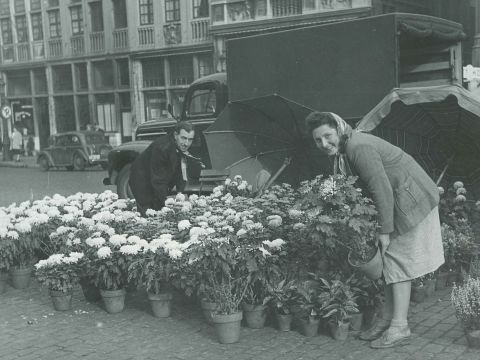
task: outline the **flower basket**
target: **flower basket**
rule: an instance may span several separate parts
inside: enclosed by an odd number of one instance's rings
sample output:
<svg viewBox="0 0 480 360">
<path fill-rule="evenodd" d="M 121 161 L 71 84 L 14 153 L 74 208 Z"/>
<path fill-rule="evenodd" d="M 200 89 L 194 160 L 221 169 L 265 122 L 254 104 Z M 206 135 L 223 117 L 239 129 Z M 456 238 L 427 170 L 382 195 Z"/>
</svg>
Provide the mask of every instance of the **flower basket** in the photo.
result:
<svg viewBox="0 0 480 360">
<path fill-rule="evenodd" d="M 70 291 L 66 292 L 54 290 L 50 290 L 49 293 L 52 300 L 53 306 L 55 310 L 60 311 L 66 311 L 71 310 L 72 292 Z"/>
<path fill-rule="evenodd" d="M 299 324 L 301 333 L 305 336 L 308 337 L 313 337 L 318 335 L 319 325 L 320 323 L 320 319 L 310 317 L 307 319 L 303 318 L 299 319 Z"/>
<path fill-rule="evenodd" d="M 217 314 L 217 313 L 212 316 L 212 320 L 214 324 L 217 336 L 220 343 L 225 344 L 235 343 L 239 341 L 240 337 L 241 321 L 243 317 L 243 313 L 240 311 L 235 313 L 229 314 Z"/>
<path fill-rule="evenodd" d="M 111 290 L 106 290 L 100 289 L 100 293 L 102 297 L 105 309 L 108 313 L 117 313 L 123 311 L 124 307 L 125 296 L 126 292 L 125 289 Z"/>
<path fill-rule="evenodd" d="M 159 293 L 157 294 L 148 292 L 148 295 L 154 316 L 160 318 L 166 318 L 170 316 L 171 312 L 172 300 L 173 296 L 171 292 Z"/>
<path fill-rule="evenodd" d="M 277 320 L 278 328 L 281 331 L 290 331 L 291 329 L 292 322 L 293 318 L 293 315 L 291 314 L 285 314 L 287 315 L 276 313 L 275 315 Z"/>
<path fill-rule="evenodd" d="M 377 251 L 374 256 L 371 260 L 363 264 L 354 263 L 351 259 L 351 252 L 349 252 L 348 259 L 349 264 L 354 268 L 362 272 L 371 280 L 378 280 L 382 276 L 383 268 L 383 261 L 381 253 L 379 248 L 377 248 Z"/>
<path fill-rule="evenodd" d="M 12 267 L 10 271 L 11 275 L 12 285 L 15 289 L 24 289 L 28 287 L 30 283 L 31 276 L 32 270 L 29 265 L 26 267 Z"/>
<path fill-rule="evenodd" d="M 8 278 L 8 273 L 4 272 L 5 271 L 0 271 L 0 294 L 4 293 L 6 290 Z"/>
<path fill-rule="evenodd" d="M 256 329 L 260 329 L 264 327 L 266 319 L 266 307 L 263 305 L 259 305 L 243 303 L 242 306 L 244 314 L 244 318 L 246 323 L 249 328 Z"/>
</svg>

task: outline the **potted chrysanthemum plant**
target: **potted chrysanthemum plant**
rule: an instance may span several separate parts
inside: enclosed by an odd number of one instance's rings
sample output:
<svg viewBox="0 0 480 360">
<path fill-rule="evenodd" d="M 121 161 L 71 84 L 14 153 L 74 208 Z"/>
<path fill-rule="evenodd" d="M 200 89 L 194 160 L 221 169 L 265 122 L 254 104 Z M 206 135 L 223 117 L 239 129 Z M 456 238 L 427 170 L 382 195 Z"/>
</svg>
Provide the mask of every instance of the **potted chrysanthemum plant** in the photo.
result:
<svg viewBox="0 0 480 360">
<path fill-rule="evenodd" d="M 454 285 L 451 295 L 451 301 L 457 318 L 462 323 L 469 347 L 480 348 L 480 279 L 470 277 L 461 286 Z"/>
</svg>

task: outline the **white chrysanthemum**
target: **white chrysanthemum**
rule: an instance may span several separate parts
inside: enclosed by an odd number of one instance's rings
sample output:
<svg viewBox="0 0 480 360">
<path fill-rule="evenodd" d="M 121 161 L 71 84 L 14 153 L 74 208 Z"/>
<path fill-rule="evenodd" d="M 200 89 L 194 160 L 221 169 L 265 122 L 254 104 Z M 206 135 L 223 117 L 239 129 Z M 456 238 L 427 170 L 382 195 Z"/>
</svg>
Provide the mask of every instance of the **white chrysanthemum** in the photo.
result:
<svg viewBox="0 0 480 360">
<path fill-rule="evenodd" d="M 69 257 L 72 257 L 80 259 L 84 257 L 84 253 L 80 252 L 70 252 Z"/>
<path fill-rule="evenodd" d="M 128 243 L 133 244 L 137 243 L 142 239 L 138 236 L 136 235 L 132 235 L 128 237 L 127 240 Z"/>
<path fill-rule="evenodd" d="M 177 259 L 181 257 L 183 254 L 183 252 L 179 249 L 171 249 L 168 251 L 169 257 L 173 259 Z"/>
<path fill-rule="evenodd" d="M 64 257 L 62 260 L 62 262 L 66 264 L 70 264 L 77 263 L 79 259 L 76 257 Z"/>
<path fill-rule="evenodd" d="M 98 258 L 103 259 L 111 256 L 112 252 L 110 248 L 107 246 L 105 246 L 98 249 L 97 254 Z"/>
<path fill-rule="evenodd" d="M 79 225 L 83 225 L 87 227 L 93 226 L 95 223 L 95 221 L 93 219 L 89 218 L 88 218 L 83 217 L 78 220 Z"/>
<path fill-rule="evenodd" d="M 185 202 L 181 209 L 181 212 L 185 213 L 189 213 L 192 209 L 193 207 L 191 203 Z"/>
<path fill-rule="evenodd" d="M 113 221 L 115 218 L 114 214 L 110 213 L 112 212 L 104 211 L 102 211 L 92 216 L 92 219 L 96 221 L 104 223 L 107 222 Z"/>
<path fill-rule="evenodd" d="M 165 202 L 165 206 L 167 206 L 174 205 L 175 203 L 175 199 L 170 197 L 166 199 Z"/>
<path fill-rule="evenodd" d="M 240 190 L 246 190 L 248 185 L 247 181 L 243 181 L 238 185 L 237 189 Z"/>
<path fill-rule="evenodd" d="M 283 239 L 277 238 L 269 243 L 268 246 L 271 248 L 279 248 L 285 244 L 285 241 Z"/>
<path fill-rule="evenodd" d="M 173 235 L 169 233 L 163 233 L 165 234 L 161 234 L 159 238 L 164 241 L 172 241 L 173 237 Z"/>
<path fill-rule="evenodd" d="M 31 225 L 26 221 L 22 221 L 14 225 L 15 230 L 20 233 L 27 233 L 31 232 Z"/>
<path fill-rule="evenodd" d="M 234 216 L 236 213 L 236 211 L 230 208 L 228 208 L 223 212 L 225 213 L 223 213 L 225 217 L 232 216 Z"/>
<path fill-rule="evenodd" d="M 178 224 L 178 230 L 181 231 L 189 229 L 191 226 L 191 222 L 190 224 L 189 220 L 181 220 Z"/>
<path fill-rule="evenodd" d="M 36 213 L 30 218 L 30 223 L 33 224 L 37 225 L 47 223 L 49 220 L 49 216 L 46 214 L 38 213 L 34 212 Z"/>
<path fill-rule="evenodd" d="M 262 252 L 262 254 L 264 257 L 271 256 L 271 253 L 263 247 L 259 247 L 258 249 Z"/>
<path fill-rule="evenodd" d="M 200 197 L 196 194 L 193 194 L 189 196 L 189 201 L 192 202 L 196 202 L 199 198 Z"/>
<path fill-rule="evenodd" d="M 72 214 L 65 214 L 61 216 L 61 218 L 62 222 L 67 223 L 69 223 L 75 221 L 75 216 Z"/>
<path fill-rule="evenodd" d="M 205 200 L 207 199 L 202 198 L 197 201 L 197 206 L 200 207 L 207 207 L 208 205 L 207 201 Z"/>
<path fill-rule="evenodd" d="M 47 263 L 50 265 L 57 265 L 62 263 L 63 262 L 64 254 L 53 254 L 52 256 L 51 254 L 47 260 Z"/>
<path fill-rule="evenodd" d="M 226 178 L 225 181 L 224 185 L 228 186 L 228 184 L 229 186 L 232 180 L 230 178 Z"/>
<path fill-rule="evenodd" d="M 298 230 L 304 228 L 305 228 L 305 224 L 301 223 L 295 223 L 293 226 L 293 228 L 294 230 Z"/>
<path fill-rule="evenodd" d="M 246 230 L 242 228 L 243 229 L 239 229 L 236 234 L 238 238 L 239 237 L 240 237 L 248 233 L 247 232 Z"/>
<path fill-rule="evenodd" d="M 36 269 L 39 269 L 44 267 L 49 266 L 49 264 L 47 260 L 46 259 L 42 259 L 44 260 L 41 260 L 34 265 Z"/>
<path fill-rule="evenodd" d="M 50 207 L 48 211 L 47 210 L 47 215 L 51 218 L 56 217 L 61 215 L 60 210 L 59 212 L 58 208 L 54 207 Z"/>
<path fill-rule="evenodd" d="M 61 235 L 69 232 L 75 228 L 65 226 L 61 225 L 63 226 L 59 226 L 56 231 L 56 234 Z"/>
<path fill-rule="evenodd" d="M 290 209 L 288 212 L 289 216 L 292 218 L 297 218 L 302 216 L 303 214 L 303 212 L 299 210 L 295 209 Z"/>
<path fill-rule="evenodd" d="M 104 245 L 106 241 L 103 237 L 96 237 L 92 238 L 87 238 L 85 241 L 86 244 L 92 247 L 96 247 L 98 248 Z"/>
<path fill-rule="evenodd" d="M 123 235 L 115 234 L 111 236 L 110 235 L 109 241 L 112 245 L 116 246 L 120 246 L 126 243 L 127 242 L 127 238 L 126 235 Z"/>
<path fill-rule="evenodd" d="M 453 185 L 453 187 L 456 191 L 459 188 L 463 188 L 464 186 L 463 182 L 459 181 L 456 181 Z"/>
<path fill-rule="evenodd" d="M 466 201 L 466 197 L 463 195 L 457 195 L 455 198 L 455 202 L 464 202 Z"/>
<path fill-rule="evenodd" d="M 7 237 L 14 239 L 15 240 L 17 240 L 19 237 L 19 235 L 17 231 L 11 230 L 9 232 L 8 230 Z"/>
<path fill-rule="evenodd" d="M 156 216 L 157 212 L 156 210 L 151 209 L 147 209 L 145 213 L 147 215 L 145 216 L 152 217 Z"/>
<path fill-rule="evenodd" d="M 81 242 L 80 238 L 74 238 L 73 240 L 72 238 L 72 243 L 75 245 L 77 245 L 81 243 Z"/>
<path fill-rule="evenodd" d="M 268 225 L 271 228 L 276 228 L 281 226 L 282 224 L 282 218 L 278 215 L 272 215 L 267 217 Z"/>
<path fill-rule="evenodd" d="M 445 192 L 444 188 L 440 186 L 439 185 L 438 190 L 440 195 L 443 195 Z"/>
<path fill-rule="evenodd" d="M 468 192 L 467 191 L 464 187 L 459 187 L 461 188 L 457 188 L 456 191 L 456 195 L 464 195 Z"/>
<path fill-rule="evenodd" d="M 124 245 L 120 247 L 120 251 L 122 254 L 129 255 L 135 255 L 139 252 L 141 251 L 141 246 L 137 244 L 131 244 L 129 245 Z"/>
<path fill-rule="evenodd" d="M 182 202 L 186 200 L 186 198 L 184 194 L 180 193 L 178 193 L 177 195 L 176 193 L 175 200 L 178 201 Z"/>
</svg>

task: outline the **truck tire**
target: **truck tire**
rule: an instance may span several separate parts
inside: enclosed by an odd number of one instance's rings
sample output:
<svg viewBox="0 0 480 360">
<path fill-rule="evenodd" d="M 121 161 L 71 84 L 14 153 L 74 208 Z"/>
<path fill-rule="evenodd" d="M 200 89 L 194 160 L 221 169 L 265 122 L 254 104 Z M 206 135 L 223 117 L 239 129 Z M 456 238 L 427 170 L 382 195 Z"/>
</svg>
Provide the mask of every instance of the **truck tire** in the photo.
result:
<svg viewBox="0 0 480 360">
<path fill-rule="evenodd" d="M 117 180 L 117 193 L 119 197 L 119 198 L 128 199 L 132 199 L 134 198 L 132 193 L 128 184 L 129 180 L 131 164 L 126 164 L 121 170 L 119 173 Z"/>
</svg>

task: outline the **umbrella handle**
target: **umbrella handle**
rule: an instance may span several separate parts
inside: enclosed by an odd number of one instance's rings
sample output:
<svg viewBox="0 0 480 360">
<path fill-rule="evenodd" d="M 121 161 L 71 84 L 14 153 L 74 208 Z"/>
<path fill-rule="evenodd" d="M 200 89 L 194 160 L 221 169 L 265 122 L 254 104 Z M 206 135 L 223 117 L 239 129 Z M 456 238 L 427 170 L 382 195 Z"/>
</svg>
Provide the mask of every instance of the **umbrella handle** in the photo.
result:
<svg viewBox="0 0 480 360">
<path fill-rule="evenodd" d="M 256 196 L 260 196 L 264 190 L 268 189 L 271 185 L 278 177 L 291 162 L 292 158 L 290 157 L 286 157 L 284 160 L 283 164 L 281 166 L 274 175 L 270 177 L 270 178 L 264 186 L 260 189 L 258 195 Z"/>
<path fill-rule="evenodd" d="M 436 182 L 437 187 L 438 186 L 442 180 L 451 162 L 453 161 L 454 155 L 448 159 L 447 162 Z"/>
</svg>

